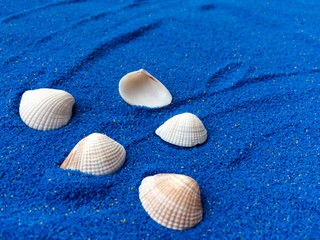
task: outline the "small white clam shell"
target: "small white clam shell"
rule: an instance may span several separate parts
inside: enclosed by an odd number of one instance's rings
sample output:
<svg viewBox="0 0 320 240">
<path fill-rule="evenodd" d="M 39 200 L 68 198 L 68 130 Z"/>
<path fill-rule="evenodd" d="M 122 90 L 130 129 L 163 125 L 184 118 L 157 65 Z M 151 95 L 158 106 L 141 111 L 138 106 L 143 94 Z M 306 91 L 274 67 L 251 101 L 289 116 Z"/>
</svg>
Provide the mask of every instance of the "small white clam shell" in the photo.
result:
<svg viewBox="0 0 320 240">
<path fill-rule="evenodd" d="M 104 134 L 98 133 L 93 133 L 81 140 L 73 149 L 68 156 L 61 165 L 60 168 L 67 169 L 75 170 L 79 170 L 82 172 L 96 175 L 100 175 L 111 174 L 119 170 L 123 164 L 125 160 L 126 156 L 126 152 L 123 146 L 115 141 Z"/>
<path fill-rule="evenodd" d="M 20 116 L 24 123 L 30 127 L 39 130 L 51 130 L 60 128 L 68 123 L 72 115 L 72 109 L 75 101 L 72 95 L 62 90 L 44 88 L 40 89 L 34 90 L 29 90 L 25 92 L 22 96 L 19 109 Z"/>
<path fill-rule="evenodd" d="M 177 174 L 159 174 L 157 175 L 144 178 L 139 188 L 139 197 L 142 205 L 152 219 L 163 226 L 177 230 L 182 230 L 193 227 L 201 221 L 203 216 L 203 212 L 199 187 L 196 181 L 188 176 Z"/>
<path fill-rule="evenodd" d="M 156 130 L 156 134 L 161 137 L 164 141 L 178 146 L 187 147 L 192 147 L 205 142 L 207 138 L 207 132 L 203 124 L 199 118 L 193 114 L 189 113 L 184 113 L 175 116 L 169 119 Z"/>
<path fill-rule="evenodd" d="M 127 74 L 120 80 L 119 85 L 119 92 L 121 96 L 128 104 L 132 105 L 143 106 L 147 107 L 152 108 L 162 107 L 170 104 L 172 100 L 172 96 L 166 87 L 158 80 L 145 70 L 141 69 L 142 70 L 135 71 Z"/>
</svg>

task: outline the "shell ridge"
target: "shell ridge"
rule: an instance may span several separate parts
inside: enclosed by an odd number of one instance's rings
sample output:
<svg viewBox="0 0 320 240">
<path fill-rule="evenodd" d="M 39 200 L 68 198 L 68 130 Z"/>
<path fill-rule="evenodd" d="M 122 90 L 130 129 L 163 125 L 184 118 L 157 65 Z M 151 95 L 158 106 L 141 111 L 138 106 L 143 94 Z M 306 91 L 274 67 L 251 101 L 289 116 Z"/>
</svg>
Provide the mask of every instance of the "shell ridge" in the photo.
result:
<svg viewBox="0 0 320 240">
<path fill-rule="evenodd" d="M 182 225 L 188 225 L 193 226 L 197 224 L 197 223 L 201 221 L 202 217 L 202 210 L 201 213 L 193 213 L 193 211 L 189 211 L 185 219 L 185 222 L 182 223 Z M 192 202 L 190 204 L 191 207 L 197 206 L 198 200 L 199 199 L 195 196 L 196 197 L 192 198 Z M 197 211 L 199 209 L 197 208 L 192 208 L 192 209 Z M 201 214 L 201 218 L 200 216 Z M 200 201 L 201 203 L 201 200 Z"/>
<path fill-rule="evenodd" d="M 181 221 L 176 224 L 175 226 L 176 228 L 180 228 L 187 224 L 189 226 L 193 226 L 197 224 L 197 223 L 201 221 L 202 217 L 200 219 L 196 216 L 200 215 L 199 213 L 197 213 L 199 209 L 198 208 L 194 208 L 194 206 L 200 206 L 201 202 L 200 193 L 198 190 L 198 194 L 194 194 L 194 189 L 199 189 L 198 185 L 193 179 L 188 177 L 188 182 L 185 182 L 181 179 L 179 179 L 181 183 L 181 187 L 184 189 L 183 194 L 180 195 L 183 196 L 189 196 L 188 200 L 189 199 L 193 200 L 189 203 L 185 201 L 185 198 L 180 198 L 179 201 L 184 201 L 184 204 L 176 204 L 179 206 L 183 209 L 189 210 L 185 212 L 184 216 L 180 217 Z M 202 215 L 202 209 L 201 207 L 201 217 Z M 199 198 L 200 200 L 200 205 L 199 202 Z M 199 204 L 195 204 L 193 203 L 198 203 Z M 183 211 L 180 212 L 183 213 Z"/>
<path fill-rule="evenodd" d="M 51 102 L 51 106 L 50 107 L 43 115 L 41 125 L 46 129 L 50 127 L 48 126 L 53 126 L 51 127 L 55 128 L 59 125 L 62 124 L 64 125 L 68 123 L 71 117 L 72 116 L 67 116 L 68 119 L 64 118 L 61 115 L 59 119 L 59 111 L 56 110 L 59 109 L 64 106 L 62 106 L 61 102 L 64 102 L 65 100 L 64 96 L 60 96 L 62 97 L 56 99 L 56 100 Z M 55 119 L 56 123 L 54 123 L 54 121 Z M 61 120 L 62 118 L 62 122 Z"/>
<path fill-rule="evenodd" d="M 20 116 L 23 122 L 30 127 L 39 130 L 51 130 L 59 128 L 67 124 L 72 116 L 72 107 L 74 103 L 74 99 L 72 95 L 62 90 L 41 88 L 34 90 L 29 90 L 23 93 L 20 103 L 19 110 Z M 59 114 L 63 113 L 60 117 Z"/>
<path fill-rule="evenodd" d="M 78 161 L 73 163 L 73 170 L 80 170 L 81 172 L 93 174 L 98 175 L 110 174 L 115 172 L 119 170 L 123 164 L 125 160 L 126 154 L 124 147 L 120 144 L 115 141 L 104 134 L 97 133 L 93 133 L 88 136 L 80 141 L 74 148 L 69 155 L 73 156 L 71 153 L 75 152 L 74 154 L 76 158 L 72 158 L 73 161 Z M 84 143 L 82 149 L 82 151 L 78 151 L 79 145 L 82 140 Z M 69 156 L 65 160 L 66 164 L 70 161 Z M 62 168 L 65 167 L 64 162 L 61 166 Z"/>
<path fill-rule="evenodd" d="M 121 155 L 121 158 L 118 159 L 118 162 L 114 161 L 115 162 L 111 165 L 110 165 L 108 169 L 111 169 L 109 170 L 114 169 L 111 171 L 116 171 L 124 164 L 124 160 L 126 156 L 126 154 Z"/>
<path fill-rule="evenodd" d="M 90 134 L 87 139 L 87 143 L 83 152 L 83 156 L 82 158 L 80 170 L 83 172 L 87 173 L 91 173 L 95 170 L 93 169 L 97 169 L 97 173 L 100 172 L 100 169 L 98 165 L 102 162 L 98 161 L 102 158 L 99 157 L 99 152 L 100 154 L 101 150 L 98 145 L 98 136 L 95 134 Z"/>
<path fill-rule="evenodd" d="M 167 213 L 167 212 L 171 210 L 171 207 L 168 207 L 166 199 L 166 195 L 171 193 L 175 191 L 175 189 L 169 189 L 168 191 L 167 189 L 167 194 L 163 193 L 160 192 L 162 191 L 151 192 L 150 196 L 146 196 L 147 198 L 145 199 L 150 199 L 149 202 L 149 204 L 145 204 L 144 206 L 146 210 L 149 214 L 152 219 L 158 222 L 158 220 L 162 226 L 163 224 L 163 217 L 162 215 Z M 151 206 L 152 204 L 152 208 L 150 208 Z M 155 209 L 154 211 L 152 210 Z"/>
<path fill-rule="evenodd" d="M 83 153 L 82 152 L 82 157 L 81 159 L 79 168 L 81 172 L 87 173 L 91 173 L 92 165 L 93 165 L 92 158 L 93 157 L 97 157 L 95 156 L 93 156 L 92 151 L 95 147 L 94 143 L 92 142 L 94 138 L 94 136 L 93 135 L 89 135 L 87 138 Z M 96 155 L 98 153 L 94 154 Z"/>
<path fill-rule="evenodd" d="M 66 159 L 61 165 L 60 167 L 64 169 L 76 169 L 77 167 L 79 156 L 81 157 L 82 153 L 85 144 L 85 140 L 87 139 L 84 138 L 77 144 L 76 145 L 73 149 L 69 154 Z"/>
<path fill-rule="evenodd" d="M 166 198 L 167 195 L 171 195 L 177 190 L 174 188 L 166 188 L 166 183 L 167 182 L 163 181 L 161 186 L 160 186 L 157 188 L 156 188 L 158 191 L 154 193 L 154 195 L 155 199 L 159 200 L 158 203 L 163 206 L 166 205 L 167 202 L 167 200 L 170 205 L 172 201 L 167 199 Z M 164 189 L 164 191 L 159 191 L 162 189 Z M 160 210 L 162 210 L 159 207 L 158 210 Z M 160 215 L 161 213 L 161 211 L 160 211 Z"/>
<path fill-rule="evenodd" d="M 111 163 L 108 163 L 103 155 L 105 153 L 104 148 L 104 143 L 106 142 L 110 142 L 106 140 L 109 140 L 109 138 L 106 138 L 104 142 L 104 140 L 102 136 L 101 135 L 97 135 L 97 142 L 98 144 L 99 142 L 99 146 L 97 143 L 97 151 L 99 152 L 99 160 L 100 158 L 101 160 L 102 161 L 98 161 L 98 164 L 99 174 L 102 174 L 103 170 L 104 170 L 103 163 L 105 163 L 105 167 L 106 166 Z M 98 150 L 99 148 L 99 151 Z"/>
<path fill-rule="evenodd" d="M 106 142 L 102 143 L 105 145 L 101 146 L 101 147 L 109 151 L 108 158 L 111 159 L 112 159 L 109 163 L 109 164 L 101 168 L 106 168 L 111 169 L 115 167 L 120 162 L 124 162 L 124 157 L 125 149 L 121 145 L 114 141 L 115 140 L 110 139 L 111 141 Z M 110 151 L 111 149 L 112 151 L 112 152 Z"/>
<path fill-rule="evenodd" d="M 201 198 L 198 184 L 195 180 L 187 176 L 179 174 L 158 174 L 158 175 L 147 177 L 143 179 L 139 188 L 139 197 L 143 207 L 152 219 L 163 226 L 178 230 L 186 229 L 194 226 L 201 221 L 203 212 L 201 204 Z"/>
<path fill-rule="evenodd" d="M 204 126 L 200 119 L 196 115 L 189 113 L 184 113 L 176 115 L 169 119 L 164 123 L 156 130 L 156 134 L 162 139 L 167 142 L 178 146 L 187 147 L 192 147 L 205 142 L 207 138 L 207 131 Z"/>
<path fill-rule="evenodd" d="M 163 218 L 163 222 L 167 225 L 172 227 L 173 228 L 179 227 L 180 225 L 180 223 L 186 216 L 185 212 L 182 210 L 186 210 L 180 205 L 183 201 L 186 194 L 181 193 L 176 190 L 176 194 L 173 196 L 175 197 L 168 202 L 172 204 L 170 204 L 167 211 L 171 210 L 170 213 L 167 218 Z M 187 213 L 189 212 L 188 210 Z"/>
<path fill-rule="evenodd" d="M 25 118 L 25 111 L 23 117 L 24 118 L 26 123 L 31 125 L 31 123 L 33 127 L 35 123 L 36 122 L 32 120 L 37 116 L 38 119 L 38 115 L 42 112 L 43 108 L 43 105 L 48 103 L 51 100 L 47 98 L 44 102 L 43 100 L 44 99 L 43 97 L 37 101 L 37 99 L 36 98 L 30 99 L 34 101 L 30 101 L 28 105 L 26 102 L 25 108 L 26 106 L 30 106 L 28 110 L 29 115 Z M 34 109 L 33 104 L 37 104 L 37 107 L 35 108 Z M 34 110 L 33 111 L 29 111 L 32 110 Z M 31 114 L 33 112 L 32 116 Z"/>
</svg>

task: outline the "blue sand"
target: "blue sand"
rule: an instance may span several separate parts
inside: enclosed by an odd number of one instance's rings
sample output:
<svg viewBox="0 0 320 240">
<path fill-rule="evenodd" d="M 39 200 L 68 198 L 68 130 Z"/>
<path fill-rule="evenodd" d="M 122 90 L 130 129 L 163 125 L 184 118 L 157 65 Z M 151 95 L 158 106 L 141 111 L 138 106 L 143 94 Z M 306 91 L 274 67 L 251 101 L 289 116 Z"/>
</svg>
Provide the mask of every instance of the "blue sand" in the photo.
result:
<svg viewBox="0 0 320 240">
<path fill-rule="evenodd" d="M 0 236 L 4 239 L 265 239 L 319 239 L 320 157 L 320 40 L 319 15 L 320 1 L 220 0 L 147 1 L 63 0 L 42 1 L 2 0 L 0 4 L 0 78 L 1 82 L 0 137 Z M 143 177 L 158 173 L 176 173 L 188 175 L 196 180 L 200 186 L 204 213 L 203 220 L 194 228 L 184 231 L 176 231 L 165 228 L 153 221 L 143 209 L 138 196 L 138 188 Z M 67 90 L 76 100 L 73 116 L 69 124 L 58 130 L 42 132 L 27 127 L 19 117 L 19 104 L 23 91 L 45 87 Z M 97 176 L 59 169 L 60 165 L 79 140 L 94 132 L 104 133 L 124 146 L 127 152 L 127 159 L 120 171 L 113 175 Z M 166 86 L 173 96 L 172 104 L 159 110 L 128 106 L 118 94 L 118 82 L 125 73 L 145 68 Z M 194 113 L 202 120 L 208 131 L 208 141 L 203 145 L 192 148 L 181 148 L 162 141 L 154 132 L 166 119 L 184 112 Z"/>
</svg>

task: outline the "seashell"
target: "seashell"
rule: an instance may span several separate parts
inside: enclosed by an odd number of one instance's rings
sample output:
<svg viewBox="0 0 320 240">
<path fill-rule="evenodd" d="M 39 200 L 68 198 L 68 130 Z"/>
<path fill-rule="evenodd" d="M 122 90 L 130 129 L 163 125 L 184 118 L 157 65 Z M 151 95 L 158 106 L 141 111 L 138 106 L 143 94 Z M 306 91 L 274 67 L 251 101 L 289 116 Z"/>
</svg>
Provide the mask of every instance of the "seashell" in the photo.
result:
<svg viewBox="0 0 320 240">
<path fill-rule="evenodd" d="M 29 90 L 25 92 L 22 96 L 19 109 L 20 116 L 23 122 L 28 126 L 35 129 L 40 130 L 52 130 L 60 128 L 68 123 L 72 115 L 72 109 L 75 101 L 72 95 L 62 90 L 43 88 L 35 90 Z"/>
<path fill-rule="evenodd" d="M 172 96 L 165 86 L 158 80 L 145 70 L 141 69 L 142 70 L 135 71 L 127 74 L 120 80 L 119 85 L 119 92 L 121 96 L 128 104 L 132 105 L 143 106 L 147 107 L 152 108 L 162 107 L 170 104 L 172 100 Z"/>
<path fill-rule="evenodd" d="M 193 227 L 202 220 L 203 212 L 199 187 L 196 181 L 190 177 L 178 174 L 157 174 L 159 175 L 150 176 L 143 179 L 139 188 L 139 197 L 142 205 L 152 219 L 161 225 L 176 230 L 182 230 Z"/>
<path fill-rule="evenodd" d="M 156 134 L 161 137 L 164 141 L 178 146 L 187 147 L 192 147 L 205 142 L 207 138 L 207 132 L 203 124 L 199 118 L 193 114 L 189 113 L 184 113 L 175 116 L 169 119 L 156 130 Z"/>
<path fill-rule="evenodd" d="M 100 175 L 111 174 L 119 170 L 123 164 L 125 160 L 126 156 L 126 152 L 123 146 L 115 141 L 104 134 L 98 133 L 93 133 L 81 140 L 73 149 L 68 156 L 61 165 L 60 168 L 67 169 L 75 170 L 79 170 L 82 172 L 96 175 Z"/>
</svg>

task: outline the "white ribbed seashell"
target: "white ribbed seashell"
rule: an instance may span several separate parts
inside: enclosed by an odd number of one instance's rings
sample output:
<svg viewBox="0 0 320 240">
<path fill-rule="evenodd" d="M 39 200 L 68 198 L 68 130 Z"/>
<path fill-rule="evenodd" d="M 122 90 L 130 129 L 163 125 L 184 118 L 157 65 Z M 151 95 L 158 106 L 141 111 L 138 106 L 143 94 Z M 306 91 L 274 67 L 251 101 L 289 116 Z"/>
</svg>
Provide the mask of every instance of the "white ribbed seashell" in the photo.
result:
<svg viewBox="0 0 320 240">
<path fill-rule="evenodd" d="M 82 172 L 96 175 L 100 175 L 111 174 L 119 170 L 123 164 L 125 160 L 126 156 L 126 152 L 123 146 L 115 141 L 104 134 L 98 133 L 93 133 L 81 140 L 73 149 L 68 156 L 61 165 L 60 168 L 67 169 L 75 170 L 79 170 Z"/>
<path fill-rule="evenodd" d="M 165 227 L 177 230 L 182 230 L 193 227 L 202 220 L 203 212 L 199 187 L 196 181 L 190 177 L 178 174 L 160 174 L 144 178 L 139 188 L 139 198 L 144 208 L 153 220 Z"/>
<path fill-rule="evenodd" d="M 175 116 L 169 119 L 156 130 L 156 134 L 161 137 L 164 141 L 178 146 L 187 147 L 192 147 L 196 145 L 201 144 L 205 142 L 207 138 L 207 132 L 203 124 L 199 118 L 193 114 L 189 113 L 184 113 Z"/>
<path fill-rule="evenodd" d="M 120 80 L 119 85 L 119 92 L 121 96 L 128 104 L 132 105 L 143 106 L 151 108 L 163 107 L 171 103 L 172 97 L 170 93 L 164 85 L 160 81 L 155 78 L 148 72 L 142 69 L 127 74 Z"/>
<path fill-rule="evenodd" d="M 22 96 L 19 109 L 20 116 L 24 123 L 30 127 L 39 130 L 52 130 L 60 128 L 68 123 L 72 115 L 72 109 L 75 101 L 72 95 L 65 91 L 54 89 L 43 88 L 35 90 L 29 90 L 25 92 Z"/>
</svg>

